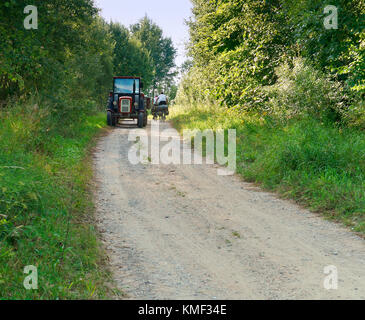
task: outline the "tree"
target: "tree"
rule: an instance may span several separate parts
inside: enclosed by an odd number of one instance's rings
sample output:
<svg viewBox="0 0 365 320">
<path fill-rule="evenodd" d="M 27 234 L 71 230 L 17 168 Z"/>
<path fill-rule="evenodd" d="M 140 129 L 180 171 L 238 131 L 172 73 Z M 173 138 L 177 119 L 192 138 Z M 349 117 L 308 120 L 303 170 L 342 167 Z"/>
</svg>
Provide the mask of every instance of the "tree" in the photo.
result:
<svg viewBox="0 0 365 320">
<path fill-rule="evenodd" d="M 152 83 L 154 72 L 154 66 L 149 51 L 145 48 L 140 40 L 132 36 L 127 28 L 117 23 L 110 23 L 110 30 L 115 43 L 113 65 L 114 63 L 114 73 L 117 75 L 129 75 L 142 77 L 146 88 L 148 88 Z"/>
<path fill-rule="evenodd" d="M 154 89 L 160 86 L 169 85 L 176 74 L 174 70 L 175 64 L 176 49 L 174 47 L 171 39 L 163 37 L 163 33 L 160 27 L 146 16 L 137 23 L 131 26 L 131 30 L 133 37 L 141 41 L 142 45 L 150 54 L 153 64 L 154 71 L 153 88 Z"/>
<path fill-rule="evenodd" d="M 188 23 L 190 34 L 189 55 L 193 58 L 194 66 L 190 73 L 202 75 L 200 83 L 208 84 L 203 89 L 223 104 L 230 106 L 241 104 L 241 105 L 252 106 L 262 101 L 257 88 L 262 85 L 267 85 L 275 82 L 275 75 L 274 70 L 282 53 L 282 45 L 284 41 L 284 35 L 281 31 L 282 20 L 278 14 L 280 8 L 279 1 L 273 0 L 264 1 L 258 0 L 219 0 L 213 1 L 193 0 L 193 16 Z"/>
<path fill-rule="evenodd" d="M 182 87 L 187 92 L 186 101 L 199 96 L 195 92 L 200 91 L 200 96 L 211 97 L 225 106 L 237 106 L 248 109 L 264 107 L 267 97 L 262 87 L 274 85 L 277 80 L 275 69 L 284 61 L 290 61 L 292 57 L 301 56 L 305 58 L 306 62 L 348 84 L 353 90 L 364 92 L 365 83 L 364 72 L 365 51 L 364 46 L 364 21 L 365 5 L 364 0 L 335 0 L 330 3 L 338 8 L 338 30 L 327 30 L 324 25 L 326 14 L 324 10 L 329 2 L 325 0 L 305 0 L 301 1 L 273 0 L 193 0 L 192 18 L 187 22 L 190 34 L 190 42 L 188 46 L 188 54 L 193 60 L 193 66 L 186 75 Z M 188 89 L 189 83 L 197 87 Z"/>
<path fill-rule="evenodd" d="M 10 0 L 0 3 L 0 91 L 0 98 L 5 99 L 10 95 L 44 90 L 56 95 L 60 90 L 65 91 L 71 79 L 83 78 L 94 79 L 102 79 L 94 73 L 80 75 L 80 72 L 90 72 L 93 68 L 86 68 L 91 61 L 97 66 L 110 67 L 107 61 L 112 53 L 105 47 L 104 39 L 108 38 L 107 32 L 101 23 L 97 22 L 97 9 L 94 5 L 92 0 L 71 0 L 67 1 L 59 0 L 35 0 L 31 3 L 38 8 L 39 26 L 37 30 L 25 30 L 23 22 L 26 16 L 22 11 L 29 3 L 24 0 Z M 90 38 L 90 34 L 97 35 L 103 34 L 98 42 Z M 67 68 L 72 65 L 74 69 Z M 78 59 L 81 55 L 84 59 Z M 95 48 L 100 49 L 97 53 Z M 78 60 L 79 64 L 73 63 Z"/>
</svg>

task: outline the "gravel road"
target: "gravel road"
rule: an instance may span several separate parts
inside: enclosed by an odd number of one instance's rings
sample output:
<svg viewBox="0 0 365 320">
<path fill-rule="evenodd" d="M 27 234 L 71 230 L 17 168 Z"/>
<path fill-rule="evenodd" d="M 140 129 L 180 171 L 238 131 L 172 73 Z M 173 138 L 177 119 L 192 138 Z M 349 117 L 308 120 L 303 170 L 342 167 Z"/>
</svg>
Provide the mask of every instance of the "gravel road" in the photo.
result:
<svg viewBox="0 0 365 320">
<path fill-rule="evenodd" d="M 110 260 L 111 267 L 118 287 L 127 294 L 127 299 L 365 299 L 365 241 L 340 225 L 328 221 L 288 201 L 279 199 L 274 195 L 263 191 L 251 184 L 243 182 L 238 176 L 217 176 L 217 165 L 159 165 L 150 163 L 133 165 L 128 159 L 128 152 L 135 143 L 128 141 L 128 134 L 136 127 L 126 122 L 111 131 L 99 141 L 94 158 L 97 189 L 95 193 L 97 223 Z M 325 290 L 324 283 L 327 276 L 323 271 L 326 266 L 335 266 L 338 274 L 338 289 Z M 160 123 L 162 130 L 170 127 L 169 123 Z M 151 135 L 151 122 L 145 130 Z M 334 269 L 330 269 L 330 275 L 335 276 Z M 181 139 L 176 135 L 174 139 Z"/>
</svg>

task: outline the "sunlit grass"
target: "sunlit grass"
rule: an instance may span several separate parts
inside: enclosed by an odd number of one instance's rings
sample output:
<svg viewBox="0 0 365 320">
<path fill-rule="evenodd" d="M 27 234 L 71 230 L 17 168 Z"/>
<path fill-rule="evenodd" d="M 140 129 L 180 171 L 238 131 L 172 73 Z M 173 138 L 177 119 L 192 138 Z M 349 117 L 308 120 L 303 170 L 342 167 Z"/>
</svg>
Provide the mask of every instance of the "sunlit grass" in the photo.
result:
<svg viewBox="0 0 365 320">
<path fill-rule="evenodd" d="M 318 121 L 310 119 L 290 121 L 284 125 L 273 123 L 273 119 L 240 113 L 234 110 L 225 109 L 218 107 L 190 107 L 176 106 L 171 108 L 170 117 L 174 125 L 178 130 L 189 129 L 237 129 L 237 172 L 249 181 L 259 183 L 265 188 L 276 191 L 286 198 L 293 198 L 315 211 L 321 212 L 326 216 L 343 222 L 357 231 L 365 233 L 365 133 L 359 130 L 347 128 L 338 128 L 322 124 Z"/>
<path fill-rule="evenodd" d="M 23 111 L 14 108 L 11 113 L 1 112 L 0 143 L 0 299 L 83 299 L 102 298 L 107 296 L 106 282 L 109 276 L 103 267 L 103 256 L 93 222 L 93 206 L 90 195 L 90 183 L 92 176 L 91 161 L 87 154 L 94 137 L 105 124 L 105 114 L 100 114 L 88 117 L 61 129 L 56 125 L 52 126 L 52 118 L 45 118 L 40 122 L 41 112 L 35 113 Z M 24 275 L 23 270 L 26 265 L 34 265 L 38 267 L 38 290 L 26 290 L 23 286 Z M 69 132 L 64 135 L 62 130 Z"/>
</svg>

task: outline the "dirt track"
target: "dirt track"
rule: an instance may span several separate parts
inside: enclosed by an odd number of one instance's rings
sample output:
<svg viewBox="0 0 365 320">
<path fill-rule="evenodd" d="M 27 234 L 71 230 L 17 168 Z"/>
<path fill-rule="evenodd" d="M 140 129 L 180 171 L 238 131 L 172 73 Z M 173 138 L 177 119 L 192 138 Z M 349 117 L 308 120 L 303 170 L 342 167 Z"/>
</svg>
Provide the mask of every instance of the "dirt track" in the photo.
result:
<svg viewBox="0 0 365 320">
<path fill-rule="evenodd" d="M 128 152 L 133 142 L 128 142 L 128 134 L 134 126 L 122 125 L 100 140 L 95 155 L 97 220 L 110 260 L 115 279 L 120 289 L 127 293 L 130 299 L 295 299 L 365 299 L 365 241 L 339 225 L 325 220 L 287 201 L 281 200 L 271 194 L 264 192 L 235 176 L 217 176 L 217 165 L 155 165 L 150 163 L 133 165 L 128 161 Z M 324 266 L 335 265 L 338 271 L 338 290 L 326 290 L 323 285 L 325 277 Z M 168 127 L 169 123 L 162 123 L 162 129 Z"/>
</svg>

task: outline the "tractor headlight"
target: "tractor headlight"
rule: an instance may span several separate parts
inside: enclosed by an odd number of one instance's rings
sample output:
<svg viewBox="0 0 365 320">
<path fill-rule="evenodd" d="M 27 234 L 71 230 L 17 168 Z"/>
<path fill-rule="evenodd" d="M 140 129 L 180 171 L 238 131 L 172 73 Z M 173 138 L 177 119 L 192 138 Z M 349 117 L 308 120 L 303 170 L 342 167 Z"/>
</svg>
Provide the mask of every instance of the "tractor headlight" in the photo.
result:
<svg viewBox="0 0 365 320">
<path fill-rule="evenodd" d="M 136 107 L 138 107 L 138 102 L 135 102 L 134 105 Z"/>
<path fill-rule="evenodd" d="M 116 100 L 115 102 L 114 100 L 113 105 L 116 106 L 117 104 Z"/>
</svg>

